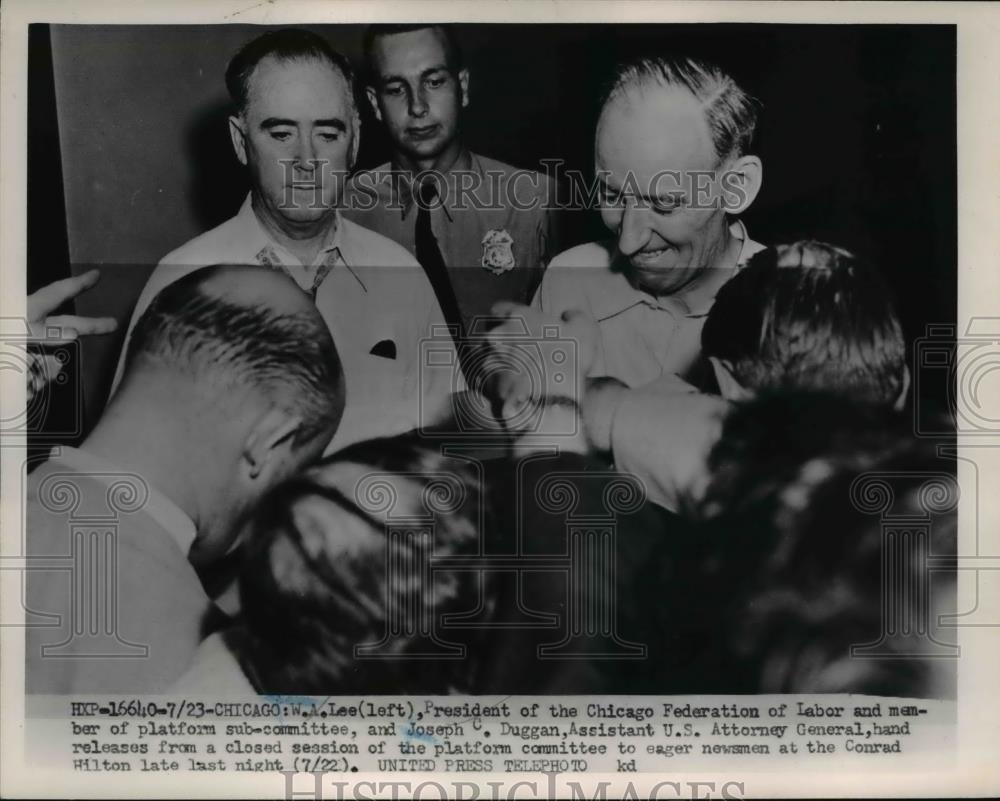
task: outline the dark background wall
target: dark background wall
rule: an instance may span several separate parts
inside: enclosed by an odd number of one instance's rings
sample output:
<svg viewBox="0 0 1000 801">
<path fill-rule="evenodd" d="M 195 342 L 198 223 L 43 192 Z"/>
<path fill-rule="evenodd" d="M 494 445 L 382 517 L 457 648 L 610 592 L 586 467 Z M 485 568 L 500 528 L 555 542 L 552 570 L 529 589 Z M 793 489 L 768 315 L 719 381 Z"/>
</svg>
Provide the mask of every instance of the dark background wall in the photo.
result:
<svg viewBox="0 0 1000 801">
<path fill-rule="evenodd" d="M 847 245 L 872 257 L 885 272 L 897 294 L 909 340 L 922 334 L 927 323 L 954 321 L 956 313 L 955 31 L 951 26 L 725 25 L 458 25 L 471 75 L 471 105 L 465 121 L 466 139 L 473 149 L 523 167 L 537 167 L 541 159 L 562 158 L 568 167 L 590 173 L 598 91 L 617 59 L 641 52 L 688 53 L 717 61 L 765 105 L 756 149 L 766 165 L 763 192 L 745 218 L 753 237 L 770 244 L 805 234 Z M 149 270 L 167 251 L 234 214 L 248 187 L 228 141 L 223 73 L 229 58 L 244 42 L 266 29 L 255 26 L 56 26 L 50 28 L 56 111 L 48 127 L 57 126 L 62 175 L 30 170 L 28 179 L 62 183 L 65 195 L 65 228 L 57 209 L 35 229 L 65 232 L 71 272 L 102 266 L 101 286 L 78 304 L 82 313 L 112 313 L 125 321 Z M 99 413 L 119 343 L 114 336 L 84 343 L 88 418 Z M 361 26 L 311 26 L 356 63 L 360 56 Z M 365 121 L 360 166 L 372 166 L 387 158 L 384 138 L 370 115 Z M 579 237 L 607 236 L 595 211 L 581 219 Z M 53 268 L 34 259 L 28 268 L 35 278 Z M 35 103 L 36 130 L 47 128 Z M 42 91 L 33 77 L 29 97 Z"/>
</svg>

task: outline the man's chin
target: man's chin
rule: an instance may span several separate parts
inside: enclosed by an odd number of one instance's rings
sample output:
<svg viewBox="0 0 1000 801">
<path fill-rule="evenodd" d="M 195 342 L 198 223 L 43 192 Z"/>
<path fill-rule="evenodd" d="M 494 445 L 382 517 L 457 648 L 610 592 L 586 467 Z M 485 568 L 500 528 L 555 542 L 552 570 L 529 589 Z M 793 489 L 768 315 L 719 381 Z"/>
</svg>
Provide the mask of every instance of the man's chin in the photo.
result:
<svg viewBox="0 0 1000 801">
<path fill-rule="evenodd" d="M 288 222 L 296 224 L 306 224 L 319 221 L 329 216 L 335 209 L 333 205 L 322 207 L 310 207 L 304 206 L 300 208 L 290 207 L 282 207 L 281 214 Z"/>
<path fill-rule="evenodd" d="M 633 263 L 629 261 L 628 272 L 628 277 L 632 285 L 653 295 L 668 295 L 681 290 L 690 283 L 693 276 L 689 270 L 666 266 L 652 268 L 648 266 L 638 267 Z"/>
<path fill-rule="evenodd" d="M 407 140 L 407 155 L 414 160 L 419 160 L 434 159 L 444 152 L 448 144 L 446 140 L 439 139 L 425 141 L 421 140 Z"/>
</svg>

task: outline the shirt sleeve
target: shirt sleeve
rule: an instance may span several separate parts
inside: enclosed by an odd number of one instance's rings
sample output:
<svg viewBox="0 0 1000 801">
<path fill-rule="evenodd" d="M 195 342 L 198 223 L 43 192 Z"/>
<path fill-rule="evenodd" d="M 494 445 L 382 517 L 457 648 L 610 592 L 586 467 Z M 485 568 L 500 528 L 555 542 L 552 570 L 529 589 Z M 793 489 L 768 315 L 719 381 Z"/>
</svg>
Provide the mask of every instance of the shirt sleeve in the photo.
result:
<svg viewBox="0 0 1000 801">
<path fill-rule="evenodd" d="M 557 316 L 570 309 L 577 309 L 593 313 L 586 296 L 580 291 L 581 281 L 588 277 L 585 268 L 571 266 L 564 261 L 564 253 L 553 258 L 544 272 L 540 283 L 531 302 L 531 306 L 544 313 Z"/>
<path fill-rule="evenodd" d="M 554 276 L 554 270 L 557 269 L 554 264 L 550 264 L 543 274 L 539 285 L 535 291 L 530 305 L 538 311 L 547 312 L 552 312 L 555 305 L 552 289 L 552 285 Z"/>
<path fill-rule="evenodd" d="M 678 509 L 682 495 L 697 488 L 707 468 L 707 457 L 720 432 L 721 420 L 726 408 L 723 400 L 691 391 L 688 385 L 672 376 L 668 379 L 628 393 L 619 405 L 612 424 L 611 443 L 615 463 L 620 471 L 636 476 L 644 486 L 649 500 L 671 511 Z"/>
</svg>

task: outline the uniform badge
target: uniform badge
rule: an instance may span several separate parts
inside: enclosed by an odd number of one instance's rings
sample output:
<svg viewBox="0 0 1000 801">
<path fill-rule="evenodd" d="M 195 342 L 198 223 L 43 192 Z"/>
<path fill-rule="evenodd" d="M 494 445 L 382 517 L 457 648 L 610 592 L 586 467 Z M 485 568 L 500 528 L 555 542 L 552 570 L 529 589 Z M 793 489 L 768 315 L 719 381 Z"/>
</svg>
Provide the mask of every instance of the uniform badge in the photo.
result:
<svg viewBox="0 0 1000 801">
<path fill-rule="evenodd" d="M 504 229 L 490 229 L 482 240 L 483 250 L 481 263 L 483 268 L 490 270 L 495 276 L 515 268 L 515 260 L 512 248 L 513 240 L 510 234 Z"/>
</svg>

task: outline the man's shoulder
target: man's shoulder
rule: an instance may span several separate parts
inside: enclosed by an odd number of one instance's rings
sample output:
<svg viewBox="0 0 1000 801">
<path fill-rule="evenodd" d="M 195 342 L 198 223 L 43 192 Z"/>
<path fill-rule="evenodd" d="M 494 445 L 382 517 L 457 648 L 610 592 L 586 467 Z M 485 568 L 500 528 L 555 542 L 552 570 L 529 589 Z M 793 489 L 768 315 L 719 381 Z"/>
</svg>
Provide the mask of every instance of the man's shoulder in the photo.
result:
<svg viewBox="0 0 1000 801">
<path fill-rule="evenodd" d="M 67 554 L 71 545 L 71 532 L 66 518 L 81 517 L 108 517 L 116 511 L 111 505 L 114 496 L 106 475 L 86 472 L 60 461 L 57 452 L 52 457 L 37 467 L 28 478 L 25 495 L 25 514 L 29 552 L 39 556 L 58 556 Z M 135 492 L 138 477 L 123 473 L 118 478 L 124 492 Z"/>
<path fill-rule="evenodd" d="M 547 179 L 547 176 L 534 170 L 518 167 L 488 156 L 477 153 L 470 153 L 474 162 L 478 162 L 478 166 L 485 171 L 488 171 L 503 175 L 509 178 L 519 174 L 537 175 Z"/>
<path fill-rule="evenodd" d="M 389 173 L 393 170 L 391 162 L 387 161 L 377 166 L 357 170 L 350 178 L 347 185 L 350 186 L 356 183 L 361 179 L 377 175 L 384 175 Z"/>
<path fill-rule="evenodd" d="M 576 307 L 593 309 L 600 306 L 604 298 L 621 290 L 620 283 L 628 283 L 625 277 L 612 269 L 615 246 L 613 241 L 585 243 L 562 252 L 553 258 L 544 272 L 538 294 L 542 307 L 554 313 L 559 313 L 567 308 Z"/>
<path fill-rule="evenodd" d="M 48 459 L 37 466 L 28 477 L 26 485 L 26 500 L 29 505 L 38 504 L 38 511 L 62 514 L 72 511 L 74 505 L 84 500 L 81 490 L 100 485 L 98 477 L 93 474 L 80 471 L 74 467 L 59 462 L 57 449 Z"/>
<path fill-rule="evenodd" d="M 607 271 L 609 275 L 614 275 L 610 269 L 613 261 L 616 247 L 613 240 L 607 240 L 581 244 L 557 254 L 550 262 L 548 272 L 561 269 L 590 268 Z"/>
<path fill-rule="evenodd" d="M 385 162 L 377 166 L 358 170 L 346 182 L 344 195 L 346 200 L 356 195 L 362 194 L 366 196 L 371 195 L 372 191 L 379 195 L 390 195 L 392 186 L 391 175 L 394 171 L 390 162 Z"/>
<path fill-rule="evenodd" d="M 239 225 L 238 214 L 217 226 L 189 240 L 163 257 L 159 262 L 159 266 L 205 266 L 230 260 L 235 260 L 244 255 L 241 250 L 242 238 L 238 235 Z"/>
<path fill-rule="evenodd" d="M 340 217 L 343 228 L 341 233 L 342 241 L 349 250 L 348 258 L 351 266 L 366 267 L 421 267 L 415 257 L 401 245 L 389 238 L 346 217 Z"/>
<path fill-rule="evenodd" d="M 532 192 L 539 197 L 548 197 L 554 183 L 550 176 L 536 170 L 514 166 L 496 159 L 476 153 L 471 153 L 473 162 L 478 170 L 486 176 L 500 176 L 496 180 L 501 186 L 517 178 L 517 186 L 519 195 Z M 487 186 L 496 185 L 488 180 Z"/>
</svg>

